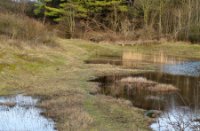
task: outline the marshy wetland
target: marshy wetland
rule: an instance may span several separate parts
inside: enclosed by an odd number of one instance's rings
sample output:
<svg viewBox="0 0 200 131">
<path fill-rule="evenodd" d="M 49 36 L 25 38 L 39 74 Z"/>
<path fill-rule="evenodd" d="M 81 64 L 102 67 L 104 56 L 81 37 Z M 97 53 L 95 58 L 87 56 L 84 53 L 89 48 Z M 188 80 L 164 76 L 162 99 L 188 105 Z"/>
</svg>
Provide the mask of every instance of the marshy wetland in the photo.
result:
<svg viewBox="0 0 200 131">
<path fill-rule="evenodd" d="M 59 46 L 55 48 L 44 46 L 32 47 L 25 44 L 21 49 L 14 46 L 5 46 L 7 42 L 11 43 L 14 41 L 0 41 L 0 51 L 4 53 L 0 56 L 0 60 L 2 67 L 0 70 L 0 94 L 7 99 L 10 95 L 15 98 L 16 94 L 25 94 L 25 96 L 32 96 L 34 100 L 40 98 L 34 107 L 38 111 L 36 116 L 42 119 L 44 123 L 49 124 L 50 128 L 55 128 L 60 131 L 73 130 L 90 130 L 121 131 L 125 130 L 144 131 L 154 130 L 158 129 L 158 122 L 163 120 L 167 114 L 173 113 L 173 109 L 183 109 L 194 114 L 194 110 L 198 108 L 197 106 L 198 86 L 194 86 L 198 79 L 197 75 L 189 75 L 191 70 L 185 70 L 189 67 L 199 67 L 194 64 L 185 64 L 189 62 L 198 62 L 200 46 L 196 45 L 182 44 L 166 44 L 146 46 L 140 45 L 129 47 L 124 47 L 116 45 L 103 43 L 99 44 L 81 40 L 73 40 L 57 39 Z M 146 60 L 132 62 L 133 60 L 124 60 L 127 66 L 122 66 L 122 52 L 141 54 Z M 151 54 L 155 56 L 162 53 L 158 51 L 168 49 L 169 50 L 163 52 L 163 56 L 168 56 L 169 63 L 165 62 L 160 63 L 158 59 L 152 62 Z M 1 106 L 8 106 L 15 112 L 15 103 L 2 103 Z M 96 95 L 90 93 L 95 88 L 100 89 Z M 86 64 L 85 61 L 92 61 L 95 60 L 96 64 Z M 119 89 L 112 93 L 109 86 L 115 84 L 112 89 Z M 146 97 L 140 97 L 137 93 L 146 93 Z M 99 79 L 97 84 L 87 80 Z M 176 69 L 177 74 L 169 73 L 172 69 Z M 178 94 L 183 95 L 184 103 L 180 98 Z M 198 123 L 198 119 L 192 117 L 192 120 Z M 174 68 L 174 65 L 182 66 L 182 68 Z M 173 98 L 175 103 L 166 100 Z M 153 111 L 152 118 L 146 116 L 151 115 L 151 111 Z M 131 86 L 138 84 L 135 89 Z M 132 94 L 138 101 L 134 101 Z M 18 110 L 17 116 L 22 112 Z M 102 64 L 99 60 L 106 61 Z M 159 111 L 157 116 L 154 111 Z M 138 81 L 139 79 L 141 83 L 133 83 Z M 168 89 L 160 88 L 160 85 Z M 6 120 L 12 122 L 12 118 Z M 23 108 L 25 112 L 30 111 Z M 187 72 L 183 74 L 183 69 Z M 158 94 L 158 90 L 163 92 Z M 140 101 L 145 101 L 142 105 Z M 114 62 L 110 63 L 111 58 Z M 175 104 L 174 108 L 170 107 Z M 159 52 L 154 54 L 151 52 Z M 114 63 L 118 60 L 118 64 Z M 156 108 L 152 108 L 154 104 Z M 124 85 L 126 88 L 124 91 Z M 143 91 L 140 89 L 143 87 Z M 131 95 L 131 89 L 133 92 Z M 43 115 L 39 115 L 41 112 Z"/>
<path fill-rule="evenodd" d="M 139 69 L 151 66 L 152 70 L 141 73 L 136 73 L 132 74 L 130 73 L 121 75 L 121 74 L 108 75 L 99 77 L 91 81 L 99 82 L 99 89 L 98 93 L 111 96 L 117 98 L 121 98 L 125 99 L 130 100 L 133 106 L 147 110 L 144 114 L 145 115 L 156 119 L 154 121 L 150 126 L 152 130 L 157 131 L 175 131 L 179 130 L 188 131 L 196 131 L 200 130 L 200 88 L 200 64 L 199 60 L 195 59 L 186 59 L 179 57 L 174 57 L 163 54 L 163 52 L 158 55 L 145 55 L 137 53 L 129 52 L 123 52 L 122 56 L 114 57 L 97 57 L 94 61 L 86 61 L 87 63 L 100 64 L 110 64 L 119 66 L 126 69 L 131 69 L 135 68 Z"/>
<path fill-rule="evenodd" d="M 0 0 L 0 131 L 153 131 L 200 131 L 200 45 L 200 0 Z"/>
</svg>

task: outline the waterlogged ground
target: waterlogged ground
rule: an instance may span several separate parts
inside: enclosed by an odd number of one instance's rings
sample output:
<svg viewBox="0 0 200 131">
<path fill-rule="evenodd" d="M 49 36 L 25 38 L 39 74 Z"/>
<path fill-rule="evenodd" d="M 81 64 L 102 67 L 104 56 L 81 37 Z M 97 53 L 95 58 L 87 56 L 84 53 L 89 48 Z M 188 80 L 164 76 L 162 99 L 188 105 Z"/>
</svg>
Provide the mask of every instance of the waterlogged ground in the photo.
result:
<svg viewBox="0 0 200 131">
<path fill-rule="evenodd" d="M 115 58 L 110 60 L 110 63 L 108 59 L 104 59 L 107 61 L 99 60 L 101 61 L 96 60 L 95 63 L 107 63 L 117 65 L 127 69 L 131 68 L 144 67 L 150 65 L 155 68 L 153 72 L 130 75 L 131 74 L 123 75 L 112 75 L 108 76 L 100 77 L 97 81 L 101 82 L 101 88 L 100 93 L 113 96 L 119 98 L 123 98 L 128 99 L 132 102 L 134 106 L 148 110 L 162 110 L 164 111 L 156 120 L 150 127 L 155 131 L 175 131 L 179 130 L 190 131 L 200 131 L 200 67 L 200 63 L 198 60 L 194 61 L 195 60 L 177 58 L 166 56 L 164 53 L 159 56 L 152 56 L 144 55 L 136 53 L 125 52 L 121 57 Z M 173 86 L 177 88 L 177 91 L 165 91 L 157 89 L 157 91 L 152 89 L 159 86 L 162 88 L 166 88 Z M 155 82 L 162 84 L 155 87 Z"/>
<path fill-rule="evenodd" d="M 104 95 L 91 95 L 91 90 L 98 88 L 96 83 L 87 82 L 89 80 L 95 78 L 98 76 L 113 74 L 141 73 L 141 71 L 160 69 L 156 65 L 161 65 L 158 61 L 163 61 L 160 63 L 168 64 L 165 60 L 169 61 L 169 64 L 179 61 L 179 57 L 195 57 L 195 59 L 200 58 L 200 45 L 195 45 L 174 43 L 170 43 L 155 45 L 135 45 L 131 47 L 114 45 L 105 43 L 98 44 L 80 40 L 71 40 L 57 39 L 59 47 L 49 47 L 39 43 L 35 45 L 24 42 L 9 39 L 0 38 L 0 52 L 0 94 L 4 96 L 6 95 L 24 93 L 31 96 L 39 96 L 42 98 L 39 104 L 45 111 L 44 113 L 47 118 L 53 118 L 56 122 L 56 129 L 60 131 L 73 130 L 86 130 L 125 131 L 129 130 L 138 131 L 147 131 L 151 130 L 149 121 L 152 121 L 148 117 L 144 116 L 145 111 L 136 107 L 131 105 L 130 101 Z M 108 60 L 102 60 L 105 64 L 100 64 L 96 61 L 97 64 L 85 64 L 84 61 L 99 55 L 103 55 L 110 58 L 110 56 L 118 56 L 116 57 L 112 57 L 112 61 Z M 139 62 L 129 62 L 129 57 L 136 52 L 141 53 L 145 55 L 137 55 L 138 61 L 141 59 L 149 59 L 147 60 L 142 60 L 142 64 Z M 123 56 L 122 58 L 122 52 L 128 52 L 133 52 Z M 159 97 L 146 97 L 149 99 L 159 99 Z M 148 57 L 151 53 L 155 53 L 154 57 Z M 154 60 L 156 64 L 149 62 Z M 178 82 L 177 78 L 177 83 L 181 83 L 182 79 Z M 187 80 L 182 80 L 186 83 L 187 83 Z M 124 61 L 120 60 L 124 57 Z M 160 54 L 160 57 L 155 57 Z M 185 88 L 185 91 L 190 90 Z M 174 56 L 173 58 L 169 56 Z M 182 58 L 180 60 L 182 63 Z"/>
<path fill-rule="evenodd" d="M 51 119 L 45 118 L 45 117 L 41 115 L 42 111 L 42 110 L 36 107 L 36 106 L 38 99 L 35 99 L 29 96 L 17 95 L 18 96 L 6 97 L 1 97 L 0 100 L 0 131 L 55 131 L 55 127 L 54 123 Z"/>
</svg>

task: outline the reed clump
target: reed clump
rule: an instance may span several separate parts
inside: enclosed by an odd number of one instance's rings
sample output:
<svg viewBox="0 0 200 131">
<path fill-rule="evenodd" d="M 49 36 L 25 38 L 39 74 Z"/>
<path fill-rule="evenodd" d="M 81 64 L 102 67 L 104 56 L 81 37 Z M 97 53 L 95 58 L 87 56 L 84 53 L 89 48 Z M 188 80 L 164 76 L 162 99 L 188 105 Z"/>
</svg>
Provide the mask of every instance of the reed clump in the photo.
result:
<svg viewBox="0 0 200 131">
<path fill-rule="evenodd" d="M 162 92 L 160 93 L 174 92 L 179 91 L 177 90 L 179 89 L 174 86 L 169 84 L 162 84 L 149 80 L 145 79 L 147 78 L 141 77 L 126 77 L 128 78 L 123 78 L 118 82 L 121 88 L 122 87 L 123 87 L 131 89 L 144 90 L 152 92 Z"/>
</svg>

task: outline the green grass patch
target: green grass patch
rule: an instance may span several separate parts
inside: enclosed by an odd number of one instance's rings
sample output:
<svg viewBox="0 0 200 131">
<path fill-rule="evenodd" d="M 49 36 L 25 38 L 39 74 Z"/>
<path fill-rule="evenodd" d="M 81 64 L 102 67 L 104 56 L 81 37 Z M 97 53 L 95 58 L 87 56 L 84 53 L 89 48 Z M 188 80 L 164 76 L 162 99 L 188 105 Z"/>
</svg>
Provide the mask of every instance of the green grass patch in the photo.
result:
<svg viewBox="0 0 200 131">
<path fill-rule="evenodd" d="M 16 65 L 15 64 L 1 63 L 0 64 L 0 72 L 4 70 L 5 69 L 11 70 L 15 70 L 16 69 Z"/>
</svg>

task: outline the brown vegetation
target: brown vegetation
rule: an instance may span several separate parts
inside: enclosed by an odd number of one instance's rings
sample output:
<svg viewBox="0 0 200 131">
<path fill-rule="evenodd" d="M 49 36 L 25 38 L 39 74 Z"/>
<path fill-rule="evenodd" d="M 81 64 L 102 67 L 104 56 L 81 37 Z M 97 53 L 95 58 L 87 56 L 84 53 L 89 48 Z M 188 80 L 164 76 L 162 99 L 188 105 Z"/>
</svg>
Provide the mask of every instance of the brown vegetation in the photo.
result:
<svg viewBox="0 0 200 131">
<path fill-rule="evenodd" d="M 52 2 L 54 1 L 43 2 L 39 3 L 43 6 L 43 9 L 38 12 L 44 16 L 42 17 L 48 17 L 52 21 L 58 22 L 62 26 L 61 30 L 66 37 L 71 38 L 83 38 L 97 42 L 106 40 L 111 41 L 115 41 L 122 40 L 126 41 L 141 40 L 159 40 L 163 39 L 170 40 L 180 40 L 194 42 L 199 42 L 200 24 L 200 15 L 199 0 L 132 0 L 112 0 L 106 1 L 98 0 L 81 2 L 83 1 L 77 1 L 71 0 L 73 1 Z M 38 6 L 39 9 L 42 6 Z"/>
<path fill-rule="evenodd" d="M 118 82 L 122 83 L 122 85 L 120 84 L 122 87 L 126 87 L 131 89 L 146 90 L 151 92 L 160 93 L 166 93 L 179 91 L 177 90 L 179 89 L 171 85 L 167 84 L 162 84 L 145 79 L 147 78 L 139 77 L 126 77 L 128 78 L 123 78 Z"/>
<path fill-rule="evenodd" d="M 27 41 L 25 42 L 34 45 L 45 45 L 56 46 L 54 39 L 54 34 L 49 32 L 45 26 L 41 23 L 35 20 L 23 15 L 19 14 L 4 13 L 0 13 L 0 36 L 8 39 L 12 39 L 18 41 Z"/>
<path fill-rule="evenodd" d="M 148 90 L 152 92 L 157 92 L 164 93 L 167 92 L 165 93 L 174 92 L 178 91 L 178 88 L 175 87 L 171 85 L 163 84 L 159 84 L 153 87 L 148 87 Z"/>
</svg>

